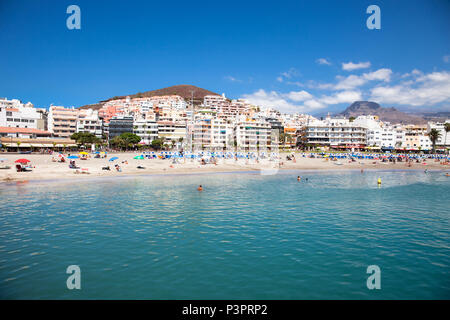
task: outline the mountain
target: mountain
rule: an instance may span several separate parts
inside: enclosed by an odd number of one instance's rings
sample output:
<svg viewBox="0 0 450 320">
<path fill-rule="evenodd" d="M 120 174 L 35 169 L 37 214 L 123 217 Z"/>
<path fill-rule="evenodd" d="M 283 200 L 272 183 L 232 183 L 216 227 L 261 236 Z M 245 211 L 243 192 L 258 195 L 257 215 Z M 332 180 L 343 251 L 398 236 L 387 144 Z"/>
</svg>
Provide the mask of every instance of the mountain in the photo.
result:
<svg viewBox="0 0 450 320">
<path fill-rule="evenodd" d="M 149 97 L 171 95 L 178 95 L 182 97 L 185 101 L 191 101 L 192 95 L 193 94 L 194 105 L 198 105 L 203 102 L 203 98 L 207 95 L 218 95 L 218 94 L 208 90 L 191 85 L 177 85 L 168 87 L 151 91 L 141 92 L 134 94 L 127 95 L 121 96 L 116 96 L 99 102 L 99 103 L 87 105 L 79 107 L 79 109 L 86 109 L 91 108 L 97 110 L 101 108 L 106 102 L 117 99 L 122 99 L 128 96 L 131 98 L 136 98 Z"/>
<path fill-rule="evenodd" d="M 369 101 L 355 101 L 341 113 L 337 114 L 339 116 L 352 117 L 356 117 L 362 115 L 375 115 L 379 117 L 381 121 L 389 122 L 392 124 L 400 123 L 407 124 L 423 124 L 427 121 L 422 117 L 415 115 L 409 114 L 398 110 L 392 107 L 390 108 L 386 108 L 382 107 L 377 103 Z"/>
<path fill-rule="evenodd" d="M 450 111 L 439 111 L 437 112 L 422 112 L 417 114 L 421 116 L 426 120 L 429 121 L 439 122 L 443 122 L 450 118 Z"/>
</svg>

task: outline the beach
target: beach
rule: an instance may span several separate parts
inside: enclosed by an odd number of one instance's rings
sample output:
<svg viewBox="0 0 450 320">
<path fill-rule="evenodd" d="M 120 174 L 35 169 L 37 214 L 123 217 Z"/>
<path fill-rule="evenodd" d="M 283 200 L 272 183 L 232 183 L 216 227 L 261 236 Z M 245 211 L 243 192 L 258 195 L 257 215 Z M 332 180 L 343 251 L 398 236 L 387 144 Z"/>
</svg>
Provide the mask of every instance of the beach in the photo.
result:
<svg viewBox="0 0 450 320">
<path fill-rule="evenodd" d="M 340 159 L 336 162 L 326 158 L 310 158 L 300 153 L 295 153 L 295 163 L 293 160 L 287 161 L 286 156 L 293 153 L 282 153 L 279 160 L 271 161 L 267 159 L 257 161 L 253 159 L 219 159 L 216 164 L 209 164 L 202 165 L 199 160 L 187 159 L 180 159 L 176 164 L 170 159 L 146 159 L 142 160 L 132 159 L 142 153 L 127 152 L 129 153 L 110 153 L 107 158 L 95 158 L 91 157 L 87 160 L 75 159 L 78 169 L 69 168 L 69 158 L 64 162 L 52 162 L 53 157 L 57 158 L 57 155 L 41 154 L 1 154 L 0 158 L 7 159 L 1 164 L 11 166 L 11 168 L 0 170 L 0 182 L 32 180 L 81 179 L 92 177 L 110 177 L 128 175 L 171 174 L 213 173 L 218 172 L 259 171 L 263 174 L 268 175 L 274 174 L 279 170 L 365 170 L 377 169 L 394 170 L 449 170 L 449 165 L 444 165 L 439 162 L 431 159 L 420 163 L 413 162 L 409 165 L 405 162 L 384 162 L 380 160 L 366 159 L 359 159 L 353 162 L 348 159 Z M 33 171 L 23 172 L 16 172 L 14 161 L 24 158 L 30 160 L 29 165 Z M 115 169 L 116 163 L 122 168 L 120 172 Z M 111 170 L 101 170 L 108 165 Z M 114 157 L 118 157 L 116 161 L 108 161 Z M 138 165 L 144 168 L 137 169 Z"/>
</svg>

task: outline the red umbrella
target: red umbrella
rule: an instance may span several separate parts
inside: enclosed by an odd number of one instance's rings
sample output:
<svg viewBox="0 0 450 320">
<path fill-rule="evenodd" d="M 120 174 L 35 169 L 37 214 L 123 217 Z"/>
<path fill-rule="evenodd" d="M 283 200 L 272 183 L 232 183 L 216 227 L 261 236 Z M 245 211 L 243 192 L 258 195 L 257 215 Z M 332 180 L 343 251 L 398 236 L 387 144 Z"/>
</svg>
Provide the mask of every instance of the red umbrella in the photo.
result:
<svg viewBox="0 0 450 320">
<path fill-rule="evenodd" d="M 19 159 L 14 162 L 16 163 L 23 163 L 21 164 L 26 163 L 30 162 L 30 160 L 24 159 Z"/>
</svg>

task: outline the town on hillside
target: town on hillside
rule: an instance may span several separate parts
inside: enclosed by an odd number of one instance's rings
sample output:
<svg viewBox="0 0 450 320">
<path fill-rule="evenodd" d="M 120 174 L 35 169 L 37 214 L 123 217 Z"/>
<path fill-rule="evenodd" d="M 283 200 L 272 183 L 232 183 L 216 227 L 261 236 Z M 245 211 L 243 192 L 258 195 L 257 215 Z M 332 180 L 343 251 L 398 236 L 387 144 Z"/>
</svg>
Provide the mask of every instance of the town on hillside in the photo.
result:
<svg viewBox="0 0 450 320">
<path fill-rule="evenodd" d="M 48 108 L 35 108 L 31 102 L 23 103 L 16 99 L 0 98 L 0 141 L 2 150 L 13 152 L 26 152 L 85 148 L 100 149 L 142 149 L 188 151 L 202 150 L 217 151 L 227 150 L 252 151 L 291 149 L 333 151 L 362 151 L 428 153 L 433 152 L 446 153 L 450 146 L 450 139 L 448 135 L 450 128 L 450 119 L 443 121 L 430 121 L 425 124 L 391 123 L 382 120 L 376 115 L 360 115 L 355 117 L 335 116 L 327 116 L 319 119 L 307 114 L 286 114 L 273 109 L 263 109 L 242 99 L 229 99 L 224 95 L 211 94 L 204 96 L 202 101 L 196 103 L 179 95 L 117 97 L 106 101 L 97 108 L 81 108 L 58 106 L 53 105 Z M 124 139 L 132 134 L 135 139 Z"/>
</svg>

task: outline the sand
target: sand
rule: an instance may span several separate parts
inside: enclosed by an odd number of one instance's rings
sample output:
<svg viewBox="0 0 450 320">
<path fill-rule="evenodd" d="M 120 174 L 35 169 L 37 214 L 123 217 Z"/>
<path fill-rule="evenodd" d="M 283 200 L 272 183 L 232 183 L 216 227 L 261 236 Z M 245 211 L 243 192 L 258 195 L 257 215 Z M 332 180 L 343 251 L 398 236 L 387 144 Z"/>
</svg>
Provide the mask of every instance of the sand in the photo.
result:
<svg viewBox="0 0 450 320">
<path fill-rule="evenodd" d="M 87 170 L 90 174 L 75 174 L 76 169 L 70 169 L 68 158 L 65 163 L 52 162 L 52 155 L 32 154 L 0 154 L 0 158 L 7 159 L 0 165 L 10 165 L 11 169 L 0 169 L 0 182 L 36 180 L 81 179 L 92 177 L 105 177 L 129 175 L 166 174 L 185 174 L 219 172 L 252 171 L 258 171 L 265 175 L 275 174 L 279 170 L 346 170 L 351 169 L 358 170 L 362 169 L 367 170 L 375 169 L 394 170 L 404 170 L 408 169 L 419 170 L 439 170 L 446 171 L 450 170 L 450 166 L 441 164 L 432 160 L 421 163 L 413 163 L 410 168 L 405 162 L 389 163 L 384 163 L 374 160 L 359 160 L 355 163 L 345 159 L 338 160 L 343 165 L 336 165 L 336 162 L 326 160 L 322 158 L 305 158 L 299 153 L 295 154 L 296 162 L 286 160 L 286 154 L 282 154 L 280 162 L 264 160 L 257 163 L 253 160 L 248 161 L 244 160 L 235 161 L 234 159 L 218 161 L 217 165 L 211 164 L 201 165 L 198 160 L 181 160 L 181 163 L 173 164 L 171 160 L 152 159 L 138 160 L 132 159 L 139 153 L 124 153 L 109 154 L 107 158 L 100 159 L 92 158 L 85 160 L 76 159 L 76 166 Z M 14 161 L 21 158 L 29 159 L 32 167 L 32 172 L 16 172 Z M 115 171 L 114 164 L 120 164 L 122 172 Z M 114 156 L 120 158 L 113 162 L 107 161 Z M 105 166 L 110 166 L 111 171 L 101 170 Z M 136 169 L 139 165 L 146 169 Z M 128 164 L 121 162 L 126 160 Z"/>
</svg>

